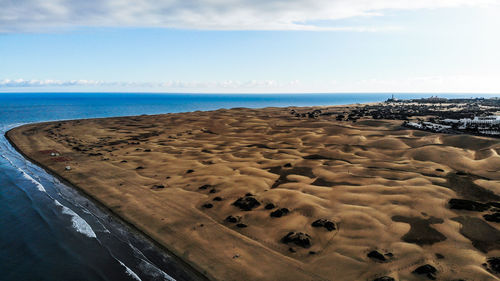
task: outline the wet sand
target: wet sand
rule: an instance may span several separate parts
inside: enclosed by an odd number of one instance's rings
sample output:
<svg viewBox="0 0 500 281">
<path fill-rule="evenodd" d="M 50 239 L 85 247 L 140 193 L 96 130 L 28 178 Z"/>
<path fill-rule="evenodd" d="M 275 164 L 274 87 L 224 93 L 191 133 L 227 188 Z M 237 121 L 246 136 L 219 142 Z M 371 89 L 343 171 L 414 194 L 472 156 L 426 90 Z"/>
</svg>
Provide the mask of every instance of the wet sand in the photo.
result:
<svg viewBox="0 0 500 281">
<path fill-rule="evenodd" d="M 68 121 L 25 125 L 7 132 L 7 136 L 25 155 L 66 180 L 148 235 L 209 278 L 217 280 L 373 280 L 385 276 L 400 280 L 422 280 L 434 275 L 440 280 L 498 280 L 498 274 L 486 260 L 500 255 L 500 233 L 495 218 L 500 190 L 500 140 L 476 136 L 435 134 L 401 127 L 401 121 L 361 119 L 354 123 L 335 120 L 335 114 L 313 118 L 296 117 L 289 108 L 241 109 Z M 341 114 L 350 111 L 351 107 L 320 108 Z M 474 202 L 450 206 L 450 199 L 468 199 Z M 421 265 L 435 268 L 435 273 L 419 274 Z M 315 108 L 293 108 L 299 112 L 310 112 Z"/>
</svg>

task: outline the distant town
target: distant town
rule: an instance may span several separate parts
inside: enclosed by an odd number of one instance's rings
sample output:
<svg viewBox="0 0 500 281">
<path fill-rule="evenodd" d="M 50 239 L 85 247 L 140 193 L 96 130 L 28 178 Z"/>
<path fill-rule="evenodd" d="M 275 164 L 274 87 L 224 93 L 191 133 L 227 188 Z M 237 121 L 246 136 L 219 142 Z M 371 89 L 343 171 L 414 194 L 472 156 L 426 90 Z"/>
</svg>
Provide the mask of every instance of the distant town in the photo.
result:
<svg viewBox="0 0 500 281">
<path fill-rule="evenodd" d="M 417 111 L 423 115 L 413 113 L 412 116 L 423 116 L 414 121 L 405 120 L 403 126 L 424 130 L 436 132 L 455 134 L 465 133 L 470 134 L 500 137 L 500 99 L 496 98 L 486 99 L 482 98 L 466 99 L 449 99 L 436 97 L 408 100 L 398 100 L 393 97 L 386 101 L 386 105 L 398 107 L 404 111 L 405 106 L 409 110 L 413 110 L 410 105 L 417 105 L 421 108 Z"/>
<path fill-rule="evenodd" d="M 490 98 L 450 99 L 433 96 L 428 98 L 416 99 L 398 99 L 393 96 L 382 103 L 356 106 L 348 111 L 340 111 L 333 108 L 321 109 L 317 109 L 304 113 L 300 113 L 293 110 L 291 113 L 298 117 L 318 118 L 322 116 L 334 116 L 337 121 L 348 121 L 355 122 L 361 118 L 371 117 L 372 119 L 403 120 L 402 126 L 422 130 L 442 133 L 455 134 L 467 134 L 480 135 L 494 137 L 500 137 L 500 98 Z"/>
</svg>

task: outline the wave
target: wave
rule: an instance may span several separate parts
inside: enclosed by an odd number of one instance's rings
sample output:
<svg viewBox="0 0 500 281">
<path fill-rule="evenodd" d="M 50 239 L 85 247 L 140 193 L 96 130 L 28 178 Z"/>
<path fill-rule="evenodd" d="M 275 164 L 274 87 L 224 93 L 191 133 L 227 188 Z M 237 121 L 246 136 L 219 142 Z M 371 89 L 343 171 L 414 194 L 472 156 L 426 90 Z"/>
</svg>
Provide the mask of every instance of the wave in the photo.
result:
<svg viewBox="0 0 500 281">
<path fill-rule="evenodd" d="M 32 182 L 36 186 L 38 190 L 42 192 L 46 192 L 46 190 L 43 185 L 39 182 L 37 181 L 23 170 L 15 165 L 9 158 L 2 154 L 1 157 L 7 160 L 13 167 L 17 168 L 17 170 L 21 172 L 24 178 Z"/>
<path fill-rule="evenodd" d="M 71 217 L 73 227 L 76 231 L 85 235 L 90 238 L 97 238 L 97 237 L 91 226 L 81 217 L 79 215 L 69 208 L 63 205 L 58 201 L 54 199 L 55 204 L 58 206 L 62 207 L 62 213 L 65 214 L 70 215 Z"/>
<path fill-rule="evenodd" d="M 73 227 L 76 231 L 85 235 L 91 238 L 97 238 L 97 237 L 91 226 L 87 222 L 71 209 L 63 205 L 58 201 L 54 199 L 55 205 L 62 207 L 62 213 L 65 214 L 70 215 Z M 5 159 L 14 167 L 19 171 L 20 171 L 23 177 L 31 182 L 36 186 L 39 191 L 47 193 L 47 192 L 44 186 L 23 170 L 15 165 L 9 158 L 2 154 L 1 157 Z M 50 195 L 48 196 L 53 198 Z"/>
<path fill-rule="evenodd" d="M 13 166 L 17 168 L 17 167 L 9 158 L 2 154 L 1 157 L 5 159 Z"/>
<path fill-rule="evenodd" d="M 142 260 L 140 264 L 139 263 L 139 267 L 141 270 L 154 278 L 161 278 L 164 280 L 173 281 L 177 281 L 160 269 L 146 260 Z"/>
<path fill-rule="evenodd" d="M 46 188 L 38 181 L 34 178 L 41 179 L 35 175 L 32 176 L 25 171 L 25 167 L 22 169 L 10 159 L 5 154 L 0 154 L 0 157 L 9 162 L 11 166 L 20 172 L 23 178 L 33 183 L 40 192 L 44 192 L 50 199 L 52 199 L 55 205 L 61 207 L 61 211 L 62 213 L 71 217 L 72 226 L 75 231 L 84 235 L 87 237 L 96 239 L 101 244 L 94 230 L 85 219 L 80 216 L 73 210 L 62 204 L 58 200 L 51 196 L 51 189 L 47 192 Z M 124 241 L 119 238 L 121 240 L 131 246 L 136 255 L 140 253 L 138 268 L 140 271 L 156 280 L 161 280 L 176 281 L 172 277 L 152 263 L 144 256 L 140 250 L 131 245 L 129 241 Z M 75 204 L 85 213 L 95 217 L 96 221 L 102 226 L 102 232 L 111 233 L 101 221 L 105 219 L 88 210 L 77 202 L 72 202 Z M 125 269 L 127 275 L 128 275 L 135 280 L 142 281 L 140 277 L 131 269 L 119 260 L 115 258 Z M 124 229 L 118 228 L 118 232 L 127 231 Z M 64 200 L 64 195 L 60 193 L 59 194 Z M 101 232 L 100 228 L 95 230 Z M 117 238 L 117 235 L 112 234 Z M 73 200 L 67 199 L 65 199 L 71 201 Z"/>
<path fill-rule="evenodd" d="M 125 266 L 126 272 L 127 274 L 136 280 L 141 281 L 142 281 L 137 274 L 128 267 L 123 263 L 119 260 L 118 261 L 124 268 Z"/>
<path fill-rule="evenodd" d="M 24 178 L 32 182 L 36 186 L 38 190 L 42 192 L 46 192 L 46 190 L 43 185 L 34 179 L 24 171 L 22 169 L 18 168 L 18 170 L 22 173 Z"/>
</svg>

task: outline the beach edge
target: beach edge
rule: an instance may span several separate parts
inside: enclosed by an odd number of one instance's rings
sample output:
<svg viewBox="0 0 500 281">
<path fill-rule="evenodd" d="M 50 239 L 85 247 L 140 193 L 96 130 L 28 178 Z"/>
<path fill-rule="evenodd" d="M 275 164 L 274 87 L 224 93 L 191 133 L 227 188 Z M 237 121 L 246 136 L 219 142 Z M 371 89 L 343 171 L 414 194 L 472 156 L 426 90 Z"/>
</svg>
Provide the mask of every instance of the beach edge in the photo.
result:
<svg viewBox="0 0 500 281">
<path fill-rule="evenodd" d="M 152 243 L 157 247 L 175 259 L 175 261 L 188 269 L 193 275 L 198 280 L 217 280 L 209 277 L 207 273 L 203 273 L 203 270 L 196 265 L 182 258 L 171 249 L 156 240 L 130 221 L 127 220 L 112 210 L 112 209 L 89 193 L 47 166 L 26 154 L 12 139 L 10 135 L 16 130 L 22 130 L 23 127 L 28 126 L 34 126 L 58 122 L 60 121 L 49 121 L 47 122 L 38 122 L 25 124 L 12 128 L 5 132 L 4 136 L 8 142 L 22 157 L 41 168 L 46 172 L 67 186 L 77 191 L 82 196 L 92 201 L 95 205 L 106 213 L 110 215 L 117 221 L 127 228 L 130 231 L 138 233 L 143 238 Z M 73 120 L 63 120 L 66 121 L 70 121 L 85 120 L 87 119 L 77 119 Z M 135 117 L 133 116 L 125 116 L 128 117 Z"/>
</svg>

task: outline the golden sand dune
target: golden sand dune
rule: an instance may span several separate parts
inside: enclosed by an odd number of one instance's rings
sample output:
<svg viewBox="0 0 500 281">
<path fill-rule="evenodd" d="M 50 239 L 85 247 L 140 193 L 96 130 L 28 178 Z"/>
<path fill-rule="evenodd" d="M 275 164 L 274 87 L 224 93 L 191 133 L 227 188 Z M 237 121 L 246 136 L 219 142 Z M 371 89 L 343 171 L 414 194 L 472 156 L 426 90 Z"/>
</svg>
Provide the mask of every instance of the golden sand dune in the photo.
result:
<svg viewBox="0 0 500 281">
<path fill-rule="evenodd" d="M 26 125 L 8 132 L 8 136 L 24 154 L 70 182 L 185 260 L 211 279 L 224 280 L 373 280 L 385 276 L 400 280 L 498 280 L 493 263 L 489 258 L 500 256 L 500 234 L 497 214 L 500 198 L 500 141 L 493 139 L 463 135 L 444 135 L 406 129 L 397 121 L 362 119 L 355 123 L 335 121 L 334 117 L 322 117 L 318 119 L 293 117 L 287 108 L 239 109 L 145 116 L 82 120 Z M 453 198 L 475 200 L 449 202 Z M 57 151 L 61 156 L 52 157 L 50 151 Z"/>
</svg>

